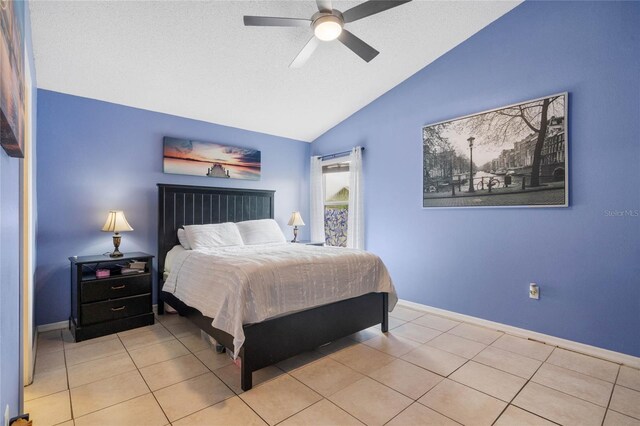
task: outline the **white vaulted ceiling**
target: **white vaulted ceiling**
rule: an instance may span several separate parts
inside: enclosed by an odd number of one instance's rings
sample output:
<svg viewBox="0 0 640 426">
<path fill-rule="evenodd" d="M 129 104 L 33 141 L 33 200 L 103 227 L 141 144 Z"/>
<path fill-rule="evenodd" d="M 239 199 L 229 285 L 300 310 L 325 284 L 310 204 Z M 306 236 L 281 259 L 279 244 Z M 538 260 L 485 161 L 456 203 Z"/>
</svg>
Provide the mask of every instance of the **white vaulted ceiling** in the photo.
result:
<svg viewBox="0 0 640 426">
<path fill-rule="evenodd" d="M 322 43 L 308 62 L 301 69 L 290 69 L 288 65 L 313 34 L 310 28 L 243 27 L 243 15 L 256 15 L 309 18 L 317 11 L 315 1 L 66 1 L 32 0 L 30 4 L 38 87 L 44 89 L 306 141 L 311 141 L 519 4 L 519 1 L 414 1 L 347 25 L 350 31 L 381 52 L 368 65 L 337 41 Z M 361 2 L 355 1 L 333 1 L 334 8 L 344 11 Z"/>
</svg>

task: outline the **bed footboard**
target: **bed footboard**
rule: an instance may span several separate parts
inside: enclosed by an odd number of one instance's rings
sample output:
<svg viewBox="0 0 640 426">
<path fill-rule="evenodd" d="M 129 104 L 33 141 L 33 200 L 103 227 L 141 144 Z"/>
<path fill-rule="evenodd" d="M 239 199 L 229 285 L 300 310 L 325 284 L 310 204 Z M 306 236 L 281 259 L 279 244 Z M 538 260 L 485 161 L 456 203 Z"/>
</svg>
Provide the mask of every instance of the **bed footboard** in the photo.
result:
<svg viewBox="0 0 640 426">
<path fill-rule="evenodd" d="M 246 391 L 252 388 L 252 372 L 334 341 L 380 323 L 383 332 L 388 331 L 388 293 L 369 293 L 361 296 L 298 312 L 259 323 L 244 326 L 245 342 L 239 353 L 241 360 L 241 389 Z M 212 319 L 204 316 L 197 310 L 186 305 L 170 293 L 163 293 L 164 299 L 181 314 L 188 318 L 208 334 L 229 349 L 233 350 L 233 337 L 227 333 L 211 327 Z"/>
</svg>

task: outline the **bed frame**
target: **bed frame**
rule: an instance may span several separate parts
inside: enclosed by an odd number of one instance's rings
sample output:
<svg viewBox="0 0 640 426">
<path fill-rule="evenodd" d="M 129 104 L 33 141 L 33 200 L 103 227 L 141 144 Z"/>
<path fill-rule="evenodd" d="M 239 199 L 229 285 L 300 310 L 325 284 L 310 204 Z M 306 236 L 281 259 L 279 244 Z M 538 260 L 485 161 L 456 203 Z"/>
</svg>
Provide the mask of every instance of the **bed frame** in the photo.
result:
<svg viewBox="0 0 640 426">
<path fill-rule="evenodd" d="M 252 388 L 252 372 L 380 323 L 383 332 L 388 332 L 388 293 L 369 293 L 361 296 L 290 314 L 258 323 L 244 325 L 245 341 L 238 354 L 241 359 L 241 389 L 246 391 Z M 213 319 L 188 306 L 170 293 L 162 291 L 164 263 L 167 252 L 178 243 L 177 231 L 182 225 L 219 223 L 270 218 L 274 217 L 274 191 L 158 184 L 159 192 L 158 249 L 158 274 L 157 287 L 159 316 L 164 314 L 164 303 L 167 303 L 229 350 L 233 350 L 233 336 L 211 326 Z"/>
</svg>

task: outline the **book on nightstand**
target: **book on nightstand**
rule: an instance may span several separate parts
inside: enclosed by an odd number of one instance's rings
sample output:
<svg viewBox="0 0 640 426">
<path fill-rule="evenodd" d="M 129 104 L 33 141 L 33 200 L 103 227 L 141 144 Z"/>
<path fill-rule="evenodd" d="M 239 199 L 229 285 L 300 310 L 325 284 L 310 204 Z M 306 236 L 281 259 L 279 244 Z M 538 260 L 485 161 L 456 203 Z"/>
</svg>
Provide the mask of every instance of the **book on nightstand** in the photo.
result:
<svg viewBox="0 0 640 426">
<path fill-rule="evenodd" d="M 122 275 L 126 275 L 143 273 L 146 271 L 143 269 L 133 269 L 129 267 L 122 267 L 121 269 L 121 273 Z"/>
</svg>

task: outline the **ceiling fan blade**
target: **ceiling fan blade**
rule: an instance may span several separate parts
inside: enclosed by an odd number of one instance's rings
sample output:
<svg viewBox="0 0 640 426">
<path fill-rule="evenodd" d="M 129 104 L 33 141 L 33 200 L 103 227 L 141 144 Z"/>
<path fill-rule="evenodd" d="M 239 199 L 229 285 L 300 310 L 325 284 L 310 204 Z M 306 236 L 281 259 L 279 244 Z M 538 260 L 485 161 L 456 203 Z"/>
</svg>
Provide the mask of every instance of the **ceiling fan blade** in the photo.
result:
<svg viewBox="0 0 640 426">
<path fill-rule="evenodd" d="M 331 0 L 316 0 L 317 6 L 319 11 L 322 12 L 331 12 L 332 10 L 332 4 Z"/>
<path fill-rule="evenodd" d="M 347 23 L 352 22 L 384 11 L 401 5 L 409 2 L 412 0 L 369 0 L 343 12 L 344 22 Z"/>
<path fill-rule="evenodd" d="M 338 39 L 347 47 L 359 56 L 366 62 L 369 62 L 379 54 L 379 52 L 369 45 L 345 29 L 343 29 Z"/>
<path fill-rule="evenodd" d="M 267 26 L 290 27 L 309 27 L 311 23 L 311 19 L 293 18 L 274 17 L 254 16 L 244 16 L 244 26 Z"/>
<path fill-rule="evenodd" d="M 298 54 L 292 62 L 289 67 L 292 68 L 299 68 L 303 66 L 310 57 L 321 41 L 314 36 L 312 37 Z"/>
</svg>

